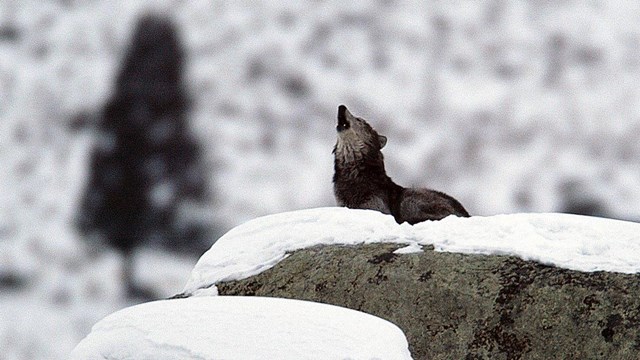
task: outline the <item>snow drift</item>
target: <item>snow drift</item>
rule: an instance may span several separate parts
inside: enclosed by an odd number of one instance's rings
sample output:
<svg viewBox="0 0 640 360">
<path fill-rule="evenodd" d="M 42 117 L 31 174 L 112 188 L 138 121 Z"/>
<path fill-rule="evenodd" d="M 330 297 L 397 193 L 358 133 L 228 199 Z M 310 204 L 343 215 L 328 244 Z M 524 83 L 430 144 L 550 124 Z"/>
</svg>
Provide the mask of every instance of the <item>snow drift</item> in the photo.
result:
<svg viewBox="0 0 640 360">
<path fill-rule="evenodd" d="M 129 359 L 286 359 L 411 359 L 407 342 L 401 330 L 391 323 L 371 315 L 335 306 L 296 300 L 253 297 L 225 297 L 221 296 L 152 302 L 124 309 L 107 317 L 94 326 L 92 332 L 73 350 L 72 360 Z"/>
</svg>

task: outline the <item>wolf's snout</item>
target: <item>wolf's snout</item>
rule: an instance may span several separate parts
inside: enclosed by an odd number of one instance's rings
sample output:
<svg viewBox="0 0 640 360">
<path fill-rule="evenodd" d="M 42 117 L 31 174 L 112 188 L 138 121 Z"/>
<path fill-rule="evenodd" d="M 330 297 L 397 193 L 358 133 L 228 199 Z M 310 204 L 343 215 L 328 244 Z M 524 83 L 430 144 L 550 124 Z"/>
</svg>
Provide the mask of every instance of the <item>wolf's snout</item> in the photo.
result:
<svg viewBox="0 0 640 360">
<path fill-rule="evenodd" d="M 338 132 L 343 131 L 349 129 L 350 125 L 350 123 L 348 119 L 348 115 L 350 115 L 348 110 L 345 105 L 340 105 L 338 108 L 338 121 L 337 130 Z"/>
</svg>

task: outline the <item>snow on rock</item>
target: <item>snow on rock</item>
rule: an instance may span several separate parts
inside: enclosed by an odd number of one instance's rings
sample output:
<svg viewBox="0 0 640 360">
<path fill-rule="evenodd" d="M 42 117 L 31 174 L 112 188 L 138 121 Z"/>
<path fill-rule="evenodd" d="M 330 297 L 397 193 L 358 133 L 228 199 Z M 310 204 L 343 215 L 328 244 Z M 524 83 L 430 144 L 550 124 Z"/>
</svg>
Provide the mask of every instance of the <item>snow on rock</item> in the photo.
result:
<svg viewBox="0 0 640 360">
<path fill-rule="evenodd" d="M 518 214 L 463 218 L 451 216 L 439 221 L 429 221 L 413 225 L 396 223 L 393 217 L 372 210 L 355 210 L 335 207 L 312 209 L 282 213 L 255 219 L 233 229 L 218 240 L 209 251 L 204 254 L 196 265 L 184 290 L 188 294 L 199 295 L 216 294 L 216 282 L 242 279 L 259 273 L 272 267 L 287 256 L 289 252 L 317 245 L 352 245 L 383 242 L 407 244 L 407 248 L 399 249 L 399 253 L 414 252 L 422 245 L 433 245 L 436 251 L 487 254 L 513 255 L 525 259 L 579 271 L 607 271 L 627 273 L 640 272 L 640 224 L 616 220 L 565 214 Z"/>
<path fill-rule="evenodd" d="M 73 360 L 124 359 L 305 359 L 411 359 L 406 338 L 399 328 L 387 321 L 371 315 L 340 307 L 306 301 L 256 297 L 230 297 L 218 296 L 159 301 L 126 308 L 107 317 L 94 326 L 91 333 L 74 349 L 71 356 Z"/>
</svg>

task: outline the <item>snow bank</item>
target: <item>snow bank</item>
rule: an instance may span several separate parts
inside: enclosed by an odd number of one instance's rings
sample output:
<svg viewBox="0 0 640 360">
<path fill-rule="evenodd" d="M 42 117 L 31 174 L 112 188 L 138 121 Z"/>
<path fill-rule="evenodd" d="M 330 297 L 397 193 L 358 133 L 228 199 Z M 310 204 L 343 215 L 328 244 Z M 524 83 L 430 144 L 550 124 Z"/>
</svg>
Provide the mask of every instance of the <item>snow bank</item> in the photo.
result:
<svg viewBox="0 0 640 360">
<path fill-rule="evenodd" d="M 94 326 L 91 333 L 74 349 L 71 358 L 76 360 L 111 359 L 302 359 L 411 359 L 406 338 L 397 326 L 374 316 L 341 307 L 298 300 L 254 297 L 219 297 L 194 298 L 153 302 L 127 308 L 109 316 Z"/>
<path fill-rule="evenodd" d="M 564 214 L 519 214 L 484 217 L 459 218 L 451 216 L 440 221 L 418 223 L 413 226 L 406 223 L 398 225 L 391 216 L 368 210 L 355 210 L 335 207 L 312 209 L 278 214 L 255 219 L 233 229 L 218 240 L 209 251 L 203 255 L 195 267 L 185 289 L 185 293 L 202 294 L 216 293 L 216 289 L 212 285 L 218 282 L 246 278 L 270 268 L 286 257 L 288 252 L 317 245 L 352 245 L 385 242 L 408 244 L 407 248 L 399 249 L 398 253 L 415 252 L 422 245 L 433 245 L 437 251 L 476 254 L 489 254 L 512 255 L 564 268 L 582 271 L 607 271 L 627 273 L 640 272 L 640 224 L 615 220 Z"/>
</svg>

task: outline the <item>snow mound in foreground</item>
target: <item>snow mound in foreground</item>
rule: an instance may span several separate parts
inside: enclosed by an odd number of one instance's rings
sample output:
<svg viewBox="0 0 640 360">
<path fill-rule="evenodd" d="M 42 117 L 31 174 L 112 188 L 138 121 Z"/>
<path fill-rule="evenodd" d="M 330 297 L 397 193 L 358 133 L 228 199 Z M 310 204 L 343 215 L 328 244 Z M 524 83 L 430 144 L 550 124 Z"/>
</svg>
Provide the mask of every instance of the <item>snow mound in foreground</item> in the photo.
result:
<svg viewBox="0 0 640 360">
<path fill-rule="evenodd" d="M 121 359 L 345 359 L 411 359 L 406 338 L 398 327 L 375 316 L 336 306 L 297 300 L 254 297 L 232 297 L 218 296 L 159 301 L 130 307 L 110 315 L 95 325 L 89 335 L 74 349 L 71 358 L 76 360 Z"/>
<path fill-rule="evenodd" d="M 483 217 L 459 218 L 451 216 L 440 221 L 429 221 L 413 225 L 396 223 L 393 217 L 372 210 L 356 210 L 335 207 L 303 210 L 278 214 L 255 219 L 233 229 L 219 239 L 198 261 L 184 290 L 188 294 L 199 295 L 216 294 L 215 284 L 221 281 L 237 280 L 257 274 L 272 267 L 287 256 L 289 252 L 318 245 L 352 245 L 384 242 L 406 244 L 408 248 L 398 249 L 398 254 L 418 251 L 422 245 L 433 245 L 437 251 L 476 254 L 491 254 L 510 255 L 564 268 L 581 271 L 606 271 L 628 273 L 640 273 L 640 224 L 616 220 L 565 214 L 518 214 Z"/>
</svg>

